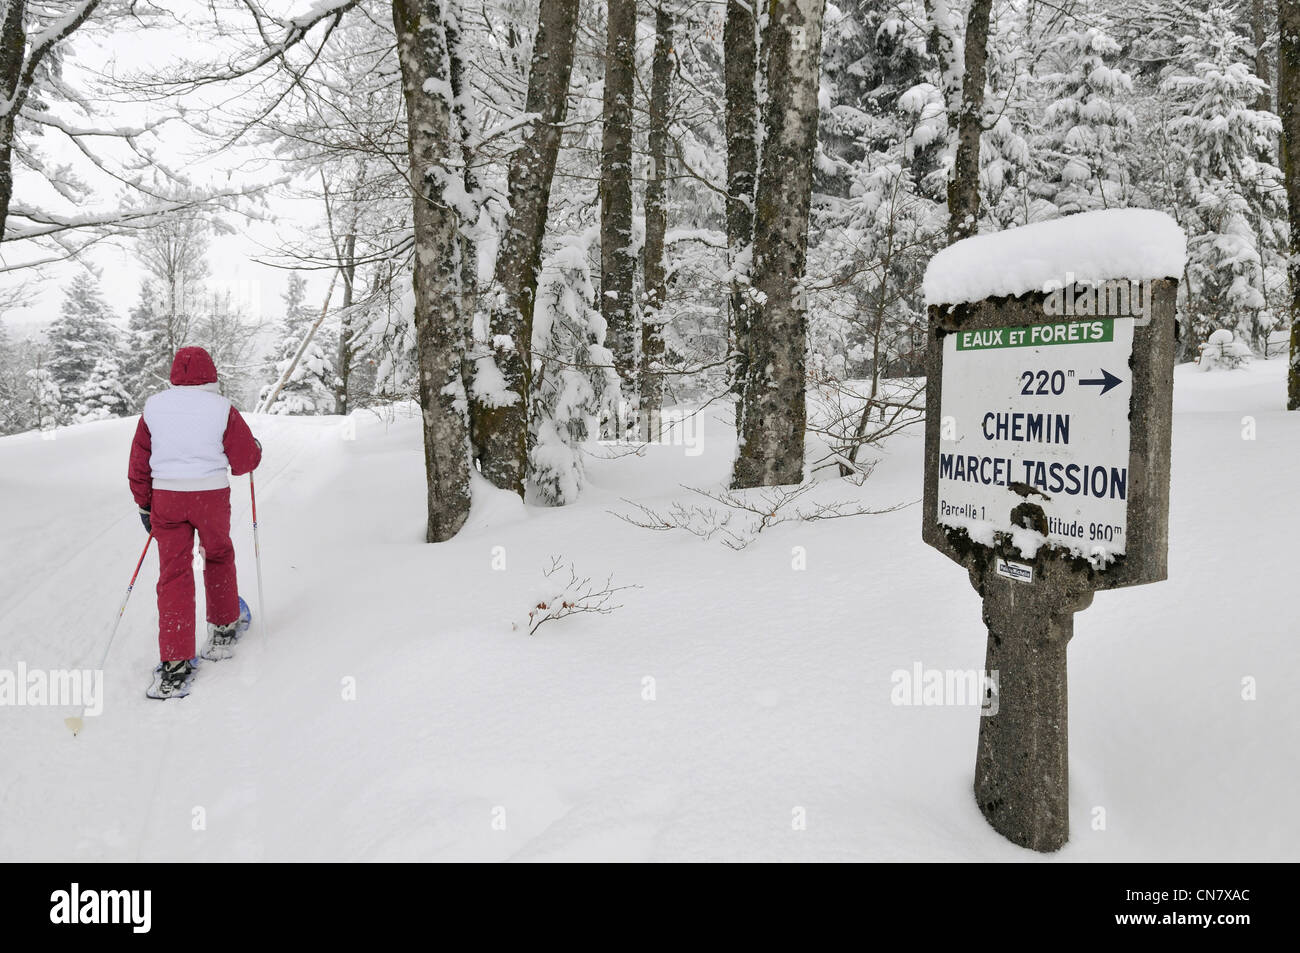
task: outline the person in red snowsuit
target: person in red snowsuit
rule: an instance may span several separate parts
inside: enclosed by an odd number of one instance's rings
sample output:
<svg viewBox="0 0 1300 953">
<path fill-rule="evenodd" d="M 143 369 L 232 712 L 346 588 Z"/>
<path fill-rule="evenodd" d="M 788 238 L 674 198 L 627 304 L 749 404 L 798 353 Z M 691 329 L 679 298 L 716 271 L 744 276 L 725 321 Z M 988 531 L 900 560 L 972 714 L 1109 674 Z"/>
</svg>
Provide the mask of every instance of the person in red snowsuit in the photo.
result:
<svg viewBox="0 0 1300 953">
<path fill-rule="evenodd" d="M 230 492 L 227 470 L 237 476 L 253 471 L 261 462 L 261 448 L 241 415 L 218 390 L 216 365 L 205 349 L 186 346 L 176 353 L 170 374 L 171 388 L 149 398 L 137 427 L 130 454 L 128 480 L 144 526 L 158 539 L 160 570 L 157 591 L 159 614 L 159 647 L 165 683 L 169 677 L 174 686 L 189 675 L 195 652 L 195 586 L 192 565 L 193 542 L 196 531 L 205 557 L 203 574 L 210 642 L 233 639 L 240 614 L 234 550 L 230 535 Z"/>
</svg>

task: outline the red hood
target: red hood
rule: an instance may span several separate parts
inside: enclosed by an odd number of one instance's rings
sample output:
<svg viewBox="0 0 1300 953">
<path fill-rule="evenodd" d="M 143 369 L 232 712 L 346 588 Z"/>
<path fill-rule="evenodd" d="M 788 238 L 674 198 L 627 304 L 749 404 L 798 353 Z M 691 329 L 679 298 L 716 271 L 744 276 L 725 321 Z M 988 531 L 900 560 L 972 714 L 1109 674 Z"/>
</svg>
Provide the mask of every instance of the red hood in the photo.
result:
<svg viewBox="0 0 1300 953">
<path fill-rule="evenodd" d="M 216 367 L 211 357 L 206 350 L 200 347 L 184 347 L 177 351 L 170 373 L 170 381 L 173 385 L 188 386 L 215 383 L 218 379 Z"/>
</svg>

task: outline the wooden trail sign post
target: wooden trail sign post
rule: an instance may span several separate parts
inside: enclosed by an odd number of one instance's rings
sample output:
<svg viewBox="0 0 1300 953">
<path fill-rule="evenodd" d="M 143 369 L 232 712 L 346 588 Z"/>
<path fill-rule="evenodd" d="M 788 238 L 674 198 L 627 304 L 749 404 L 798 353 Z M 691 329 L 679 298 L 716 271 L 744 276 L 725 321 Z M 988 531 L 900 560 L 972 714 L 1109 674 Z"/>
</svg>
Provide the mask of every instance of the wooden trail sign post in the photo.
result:
<svg viewBox="0 0 1300 953">
<path fill-rule="evenodd" d="M 998 697 L 981 718 L 974 788 L 980 810 L 994 828 L 1018 845 L 1041 851 L 1057 850 L 1069 839 L 1066 648 L 1072 636 L 1074 613 L 1089 606 L 1096 591 L 1166 579 L 1176 280 L 1125 280 L 951 304 L 931 303 L 929 325 L 923 540 L 964 567 L 982 601 L 987 635 L 986 668 Z"/>
</svg>

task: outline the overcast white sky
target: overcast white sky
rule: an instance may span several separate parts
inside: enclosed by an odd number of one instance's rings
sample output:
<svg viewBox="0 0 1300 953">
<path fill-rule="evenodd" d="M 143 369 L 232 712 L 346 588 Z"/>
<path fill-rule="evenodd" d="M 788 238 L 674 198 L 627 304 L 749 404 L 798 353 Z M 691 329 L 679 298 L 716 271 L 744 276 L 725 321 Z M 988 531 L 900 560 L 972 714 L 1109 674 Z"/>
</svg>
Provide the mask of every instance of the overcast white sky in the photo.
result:
<svg viewBox="0 0 1300 953">
<path fill-rule="evenodd" d="M 292 197 L 285 189 L 276 189 L 260 212 L 261 221 L 230 215 L 225 221 L 234 233 L 212 236 L 209 254 L 210 288 L 229 291 L 249 316 L 275 319 L 282 311 L 281 296 L 287 285 L 289 272 L 258 263 L 255 258 L 269 256 L 284 240 L 300 237 L 303 227 L 318 222 L 323 212 L 319 204 Z M 80 38 L 69 51 L 69 62 L 86 69 L 112 71 L 143 68 L 176 59 L 189 61 L 213 53 L 211 40 L 199 46 L 194 36 L 178 30 L 149 30 Z M 178 123 L 172 123 L 157 153 L 160 159 L 198 182 L 220 183 L 266 181 L 281 177 L 285 171 L 266 148 L 242 148 L 214 156 L 211 145 Z M 81 264 L 69 262 L 32 271 L 0 274 L 0 296 L 25 283 L 27 295 L 21 306 L 10 307 L 0 315 L 12 332 L 22 337 L 57 316 L 62 300 L 62 288 Z M 142 276 L 129 242 L 101 244 L 84 256 L 85 263 L 98 274 L 107 300 L 122 321 L 137 299 Z M 105 208 L 112 206 L 119 186 L 101 174 L 89 171 L 84 160 L 54 133 L 41 138 L 51 150 L 51 161 L 73 163 L 79 173 L 98 187 Z M 108 115 L 97 117 L 95 123 L 138 122 L 160 106 L 147 109 L 102 101 L 95 105 Z M 20 178 L 14 192 L 29 201 L 54 204 L 60 201 L 52 192 L 38 197 L 40 185 Z M 307 272 L 308 300 L 318 307 L 328 285 L 328 272 Z M 33 250 L 14 242 L 0 249 L 5 263 L 12 264 L 35 256 Z M 294 10 L 308 5 L 307 0 L 284 4 Z M 70 119 L 86 120 L 63 109 Z M 224 89 L 220 98 L 227 98 L 234 90 Z M 189 100 L 188 108 L 206 105 Z"/>
</svg>

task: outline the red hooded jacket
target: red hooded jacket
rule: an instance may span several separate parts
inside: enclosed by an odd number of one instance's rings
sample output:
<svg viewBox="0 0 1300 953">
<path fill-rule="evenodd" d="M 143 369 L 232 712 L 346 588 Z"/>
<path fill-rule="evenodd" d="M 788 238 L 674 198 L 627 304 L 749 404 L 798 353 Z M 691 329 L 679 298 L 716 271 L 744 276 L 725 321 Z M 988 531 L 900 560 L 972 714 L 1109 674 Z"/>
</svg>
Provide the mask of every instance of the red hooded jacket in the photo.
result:
<svg viewBox="0 0 1300 953">
<path fill-rule="evenodd" d="M 169 378 L 174 387 L 150 398 L 137 426 L 128 464 L 128 478 L 134 499 L 139 507 L 149 510 L 156 481 L 165 484 L 159 488 L 192 491 L 215 489 L 227 485 L 226 466 L 237 476 L 250 472 L 260 464 L 261 453 L 246 422 L 229 401 L 214 390 L 218 373 L 210 355 L 201 347 L 186 347 L 177 351 Z M 153 419 L 157 433 L 152 432 L 148 421 Z M 162 473 L 154 472 L 161 465 Z"/>
</svg>

